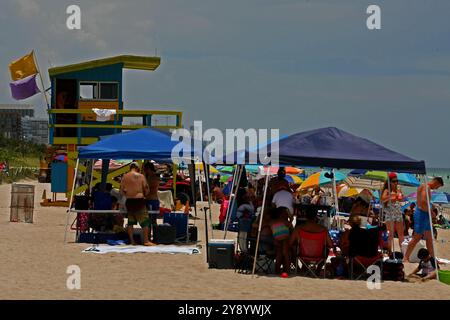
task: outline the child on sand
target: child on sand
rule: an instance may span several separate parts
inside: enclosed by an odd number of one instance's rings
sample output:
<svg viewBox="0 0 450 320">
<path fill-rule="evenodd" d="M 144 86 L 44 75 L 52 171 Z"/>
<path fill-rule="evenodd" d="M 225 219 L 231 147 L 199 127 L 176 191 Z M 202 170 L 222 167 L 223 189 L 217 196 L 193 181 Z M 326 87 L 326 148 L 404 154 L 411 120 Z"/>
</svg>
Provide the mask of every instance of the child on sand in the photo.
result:
<svg viewBox="0 0 450 320">
<path fill-rule="evenodd" d="M 436 279 L 436 260 L 430 255 L 429 251 L 425 248 L 421 248 L 418 252 L 417 256 L 420 260 L 418 267 L 414 269 L 414 271 L 407 277 L 410 279 L 420 279 L 421 281 L 425 281 L 433 279 Z"/>
</svg>

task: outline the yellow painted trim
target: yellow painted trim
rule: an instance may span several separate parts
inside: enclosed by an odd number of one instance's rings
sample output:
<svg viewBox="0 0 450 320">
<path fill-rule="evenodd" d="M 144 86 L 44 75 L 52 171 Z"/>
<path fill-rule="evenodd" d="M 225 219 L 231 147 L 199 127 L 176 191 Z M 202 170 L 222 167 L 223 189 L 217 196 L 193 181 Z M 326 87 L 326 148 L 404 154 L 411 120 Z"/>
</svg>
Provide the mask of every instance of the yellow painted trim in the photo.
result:
<svg viewBox="0 0 450 320">
<path fill-rule="evenodd" d="M 68 73 L 73 72 L 90 69 L 111 65 L 122 63 L 124 68 L 154 71 L 160 65 L 161 59 L 160 57 L 139 56 L 127 55 L 118 55 L 120 56 L 111 57 L 83 62 L 64 66 L 51 68 L 48 70 L 50 77 L 60 74 Z"/>
<path fill-rule="evenodd" d="M 108 125 L 86 124 L 53 124 L 55 125 L 50 125 L 51 127 L 58 128 L 87 128 L 108 129 L 113 129 L 117 128 L 119 129 L 130 130 L 146 128 L 152 127 L 153 128 L 177 128 L 177 126 L 157 126 L 135 125 Z M 76 141 L 71 143 L 76 144 Z"/>
<path fill-rule="evenodd" d="M 158 115 L 173 115 L 181 117 L 183 112 L 179 111 L 172 111 L 152 110 L 117 110 L 118 115 L 131 116 L 135 116 Z M 96 114 L 90 109 L 50 109 L 47 113 L 56 114 Z"/>
<path fill-rule="evenodd" d="M 53 140 L 53 145 L 61 145 L 74 144 L 78 144 L 78 140 L 77 137 L 54 137 Z M 97 137 L 84 137 L 86 138 L 81 138 L 81 142 L 80 145 L 88 145 L 96 142 L 100 139 Z"/>
</svg>

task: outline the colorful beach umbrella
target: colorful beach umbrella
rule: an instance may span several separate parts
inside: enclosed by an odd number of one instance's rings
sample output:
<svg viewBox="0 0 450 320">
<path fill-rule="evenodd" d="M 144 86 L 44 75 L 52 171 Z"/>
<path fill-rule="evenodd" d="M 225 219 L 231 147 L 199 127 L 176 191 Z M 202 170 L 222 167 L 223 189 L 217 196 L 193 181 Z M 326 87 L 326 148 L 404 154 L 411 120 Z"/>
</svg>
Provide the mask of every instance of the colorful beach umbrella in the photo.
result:
<svg viewBox="0 0 450 320">
<path fill-rule="evenodd" d="M 234 169 L 234 167 L 232 166 L 217 166 L 217 170 L 221 172 L 232 173 L 233 173 Z"/>
<path fill-rule="evenodd" d="M 295 175 L 289 174 L 288 173 L 285 177 L 285 181 L 286 180 L 291 184 L 296 184 L 300 185 L 303 181 L 301 178 Z"/>
<path fill-rule="evenodd" d="M 357 195 L 364 189 L 358 188 L 354 188 L 349 186 L 345 184 L 340 184 L 342 185 L 337 186 L 337 189 L 338 197 L 352 197 Z"/>
<path fill-rule="evenodd" d="M 450 194 L 449 194 L 445 192 L 432 192 L 430 201 L 433 203 L 443 204 L 447 204 L 450 203 Z M 408 199 L 411 200 L 416 200 L 417 198 L 417 192 L 414 192 L 407 196 Z"/>
<path fill-rule="evenodd" d="M 381 181 L 385 182 L 388 178 L 388 173 L 384 171 L 375 171 L 363 170 L 359 169 L 351 171 L 348 175 L 350 176 L 354 176 L 366 179 L 369 179 Z M 420 183 L 414 175 L 407 173 L 397 173 L 397 178 L 400 185 L 416 187 L 420 185 Z"/>
<path fill-rule="evenodd" d="M 203 163 L 196 163 L 195 165 L 195 169 L 198 170 L 203 171 L 204 169 Z M 209 168 L 209 172 L 214 174 L 218 174 L 220 172 L 217 169 L 210 165 Z"/>
<path fill-rule="evenodd" d="M 313 174 L 308 177 L 301 185 L 299 189 L 299 190 L 303 190 L 319 186 L 330 184 L 332 183 L 332 179 L 329 178 L 324 175 L 332 173 L 328 171 L 321 171 Z M 335 179 L 337 183 L 346 179 L 346 175 L 338 171 L 334 171 Z"/>
<path fill-rule="evenodd" d="M 299 168 L 293 167 L 288 167 L 290 166 L 286 167 L 285 168 L 286 174 L 300 174 L 304 172 L 304 170 Z"/>
<path fill-rule="evenodd" d="M 232 177 L 230 175 L 224 174 L 222 176 L 221 174 L 220 181 L 222 183 L 223 183 L 231 181 Z"/>
</svg>

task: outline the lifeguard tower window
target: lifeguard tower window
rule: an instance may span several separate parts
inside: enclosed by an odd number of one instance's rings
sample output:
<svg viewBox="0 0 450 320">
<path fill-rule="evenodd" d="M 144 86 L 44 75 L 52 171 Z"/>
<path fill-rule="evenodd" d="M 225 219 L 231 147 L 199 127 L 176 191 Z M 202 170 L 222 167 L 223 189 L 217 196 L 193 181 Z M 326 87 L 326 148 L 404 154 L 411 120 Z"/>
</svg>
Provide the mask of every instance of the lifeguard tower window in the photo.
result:
<svg viewBox="0 0 450 320">
<path fill-rule="evenodd" d="M 80 86 L 79 90 L 80 94 L 80 99 L 90 100 L 97 99 L 98 99 L 98 83 L 96 82 L 80 82 Z"/>
<path fill-rule="evenodd" d="M 79 86 L 80 98 L 82 100 L 101 100 L 118 101 L 118 89 L 119 87 L 117 82 L 80 82 Z"/>
<path fill-rule="evenodd" d="M 106 82 L 102 82 L 101 84 L 100 82 L 100 99 L 105 100 L 117 100 L 118 98 L 118 83 L 111 82 L 107 83 Z"/>
</svg>

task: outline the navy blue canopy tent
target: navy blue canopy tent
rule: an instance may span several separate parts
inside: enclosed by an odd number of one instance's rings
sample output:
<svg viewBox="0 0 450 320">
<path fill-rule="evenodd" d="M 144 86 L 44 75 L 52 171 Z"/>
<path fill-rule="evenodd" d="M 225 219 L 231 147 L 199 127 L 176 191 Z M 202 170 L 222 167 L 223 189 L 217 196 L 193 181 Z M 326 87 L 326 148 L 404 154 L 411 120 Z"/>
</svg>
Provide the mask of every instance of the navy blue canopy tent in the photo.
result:
<svg viewBox="0 0 450 320">
<path fill-rule="evenodd" d="M 85 147 L 79 147 L 79 159 L 139 159 L 172 162 L 172 151 L 179 142 L 177 141 L 172 141 L 170 132 L 165 131 L 152 128 L 142 128 L 144 129 L 133 130 L 109 136 L 95 143 Z M 193 158 L 196 152 L 192 151 L 189 158 Z"/>
<path fill-rule="evenodd" d="M 386 171 L 405 172 L 420 174 L 425 174 L 425 165 L 424 161 L 418 161 L 409 157 L 389 149 L 364 138 L 359 137 L 334 127 L 329 127 L 293 134 L 281 139 L 277 142 L 279 146 L 279 163 L 282 165 L 290 165 L 322 167 L 332 168 L 363 169 Z M 257 154 L 247 151 L 245 153 L 245 159 L 242 151 L 235 153 L 234 157 L 226 157 L 228 163 L 230 158 L 239 163 L 249 163 L 251 159 L 258 159 Z M 272 143 L 267 146 L 267 150 L 271 151 L 275 145 Z M 244 161 L 237 161 L 241 158 Z"/>
</svg>

